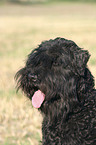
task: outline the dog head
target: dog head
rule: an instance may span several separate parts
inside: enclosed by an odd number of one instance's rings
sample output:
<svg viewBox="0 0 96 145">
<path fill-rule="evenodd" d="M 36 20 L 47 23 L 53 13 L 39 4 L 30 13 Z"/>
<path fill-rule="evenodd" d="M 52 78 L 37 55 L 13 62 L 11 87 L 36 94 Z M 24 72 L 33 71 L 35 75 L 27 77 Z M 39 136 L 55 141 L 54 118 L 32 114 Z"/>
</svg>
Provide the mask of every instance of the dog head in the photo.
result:
<svg viewBox="0 0 96 145">
<path fill-rule="evenodd" d="M 73 41 L 64 39 L 65 38 L 57 38 L 53 40 L 46 41 L 40 44 L 38 48 L 34 49 L 28 57 L 25 67 L 18 71 L 16 77 L 18 80 L 18 89 L 21 88 L 24 92 L 32 101 L 34 107 L 38 108 L 47 115 L 49 115 L 48 114 L 52 116 L 56 114 L 58 115 L 61 109 L 63 109 L 67 114 L 80 100 L 78 97 L 78 92 L 83 91 L 84 92 L 86 88 L 85 83 L 86 81 L 90 86 L 94 87 L 93 81 L 93 77 L 92 79 L 91 74 L 87 68 L 87 62 L 90 56 L 88 52 L 78 47 Z M 78 80 L 81 83 L 77 84 Z"/>
</svg>

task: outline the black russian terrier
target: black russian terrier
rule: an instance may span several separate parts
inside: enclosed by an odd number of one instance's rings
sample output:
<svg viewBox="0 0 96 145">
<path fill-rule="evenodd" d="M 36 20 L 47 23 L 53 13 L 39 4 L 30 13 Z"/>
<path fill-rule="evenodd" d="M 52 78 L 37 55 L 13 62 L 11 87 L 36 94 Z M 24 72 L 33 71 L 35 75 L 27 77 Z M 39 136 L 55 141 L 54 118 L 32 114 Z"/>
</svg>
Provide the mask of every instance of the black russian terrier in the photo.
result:
<svg viewBox="0 0 96 145">
<path fill-rule="evenodd" d="M 87 66 L 87 63 L 90 56 L 88 51 L 82 49 L 77 46 L 73 41 L 62 38 L 56 38 L 56 39 L 43 42 L 34 50 L 29 55 L 25 67 L 18 71 L 16 77 L 18 81 L 18 89 L 21 88 L 24 92 L 32 101 L 33 106 L 41 111 L 43 115 L 42 134 L 43 134 L 42 141 L 42 145 L 96 145 L 96 107 L 95 105 L 96 91 L 94 87 L 94 79 L 92 75 Z"/>
</svg>

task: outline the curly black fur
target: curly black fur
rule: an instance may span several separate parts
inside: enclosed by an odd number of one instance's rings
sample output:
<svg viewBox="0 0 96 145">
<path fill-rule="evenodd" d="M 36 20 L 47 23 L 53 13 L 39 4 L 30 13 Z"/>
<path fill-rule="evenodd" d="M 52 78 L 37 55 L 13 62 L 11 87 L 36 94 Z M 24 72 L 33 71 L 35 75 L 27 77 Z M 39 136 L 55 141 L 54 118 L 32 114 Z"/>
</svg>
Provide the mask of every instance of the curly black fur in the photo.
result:
<svg viewBox="0 0 96 145">
<path fill-rule="evenodd" d="M 42 144 L 45 145 L 96 145 L 96 107 L 95 105 L 96 91 L 94 87 L 94 81 L 93 77 L 91 73 L 87 67 L 87 63 L 90 56 L 88 51 L 82 49 L 77 46 L 73 41 L 62 38 L 57 38 L 53 40 L 46 41 L 39 45 L 39 47 L 32 51 L 27 60 L 25 67 L 20 70 L 17 74 L 16 77 L 18 81 L 18 89 L 21 88 L 27 96 L 31 99 L 35 91 L 40 90 L 45 94 L 45 99 L 43 103 L 39 109 L 44 114 L 44 118 L 42 126 L 43 139 Z"/>
</svg>

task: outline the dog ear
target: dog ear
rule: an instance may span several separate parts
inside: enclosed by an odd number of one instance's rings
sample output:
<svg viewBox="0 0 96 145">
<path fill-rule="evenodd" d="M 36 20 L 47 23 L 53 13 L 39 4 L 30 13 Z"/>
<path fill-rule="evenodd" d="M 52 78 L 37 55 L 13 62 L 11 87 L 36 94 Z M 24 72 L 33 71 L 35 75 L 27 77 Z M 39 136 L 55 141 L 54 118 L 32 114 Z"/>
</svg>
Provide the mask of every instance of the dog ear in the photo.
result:
<svg viewBox="0 0 96 145">
<path fill-rule="evenodd" d="M 84 71 L 88 61 L 90 57 L 90 55 L 87 50 L 83 50 L 81 49 L 79 50 L 77 51 L 79 52 L 75 52 L 74 55 L 74 59 L 75 63 L 74 61 L 76 67 L 74 68 L 76 68 L 76 72 L 80 75 L 83 76 L 85 71 Z"/>
</svg>

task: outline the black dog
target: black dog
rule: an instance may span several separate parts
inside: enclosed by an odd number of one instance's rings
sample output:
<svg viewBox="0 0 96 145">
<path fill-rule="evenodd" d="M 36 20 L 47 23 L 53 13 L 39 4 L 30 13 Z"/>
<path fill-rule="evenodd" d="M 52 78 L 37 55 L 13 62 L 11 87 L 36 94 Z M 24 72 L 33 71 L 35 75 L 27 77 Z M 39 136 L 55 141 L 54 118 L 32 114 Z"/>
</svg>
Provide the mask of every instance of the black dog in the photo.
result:
<svg viewBox="0 0 96 145">
<path fill-rule="evenodd" d="M 90 56 L 88 52 L 78 47 L 73 41 L 60 38 L 56 38 L 56 39 L 43 42 L 39 47 L 32 51 L 32 52 L 28 57 L 25 67 L 20 70 L 16 75 L 18 82 L 18 89 L 21 88 L 28 97 L 32 99 L 32 103 L 34 107 L 39 109 L 44 114 L 44 118 L 42 126 L 43 139 L 42 144 L 45 145 L 96 145 L 96 117 L 95 119 L 96 111 L 95 101 L 96 95 L 96 91 L 94 87 L 94 81 L 93 77 L 91 73 L 87 67 L 87 62 Z"/>
</svg>

